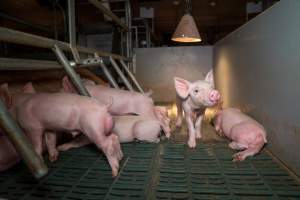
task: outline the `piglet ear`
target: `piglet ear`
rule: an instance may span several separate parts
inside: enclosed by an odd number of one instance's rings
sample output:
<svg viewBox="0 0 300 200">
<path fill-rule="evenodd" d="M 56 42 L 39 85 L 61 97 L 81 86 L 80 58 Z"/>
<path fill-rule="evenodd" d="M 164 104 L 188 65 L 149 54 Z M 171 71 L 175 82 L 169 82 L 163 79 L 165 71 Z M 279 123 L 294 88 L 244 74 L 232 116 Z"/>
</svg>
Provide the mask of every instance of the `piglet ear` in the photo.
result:
<svg viewBox="0 0 300 200">
<path fill-rule="evenodd" d="M 178 77 L 174 77 L 175 88 L 177 93 L 179 96 L 180 97 L 184 99 L 188 97 L 189 93 L 189 88 L 191 83 L 188 81 L 184 79 Z"/>
<path fill-rule="evenodd" d="M 145 95 L 149 97 L 151 97 L 152 93 L 153 95 L 153 90 L 150 89 L 150 90 L 144 93 L 144 95 Z"/>
<path fill-rule="evenodd" d="M 62 80 L 62 83 L 63 91 L 69 93 L 77 93 L 77 90 L 76 90 L 71 82 L 67 76 L 64 76 Z"/>
<path fill-rule="evenodd" d="M 33 93 L 31 94 L 36 93 L 35 89 L 32 84 L 33 83 L 30 82 L 26 83 L 22 89 L 22 92 L 25 93 Z"/>
<path fill-rule="evenodd" d="M 8 85 L 9 84 L 5 83 L 1 85 L 0 88 L 0 98 L 6 106 L 8 108 L 10 108 L 12 105 L 12 96 L 9 91 L 8 86 Z"/>
<path fill-rule="evenodd" d="M 214 88 L 214 81 L 213 70 L 210 70 L 207 74 L 205 78 L 205 82 L 206 81 L 213 85 Z"/>
</svg>

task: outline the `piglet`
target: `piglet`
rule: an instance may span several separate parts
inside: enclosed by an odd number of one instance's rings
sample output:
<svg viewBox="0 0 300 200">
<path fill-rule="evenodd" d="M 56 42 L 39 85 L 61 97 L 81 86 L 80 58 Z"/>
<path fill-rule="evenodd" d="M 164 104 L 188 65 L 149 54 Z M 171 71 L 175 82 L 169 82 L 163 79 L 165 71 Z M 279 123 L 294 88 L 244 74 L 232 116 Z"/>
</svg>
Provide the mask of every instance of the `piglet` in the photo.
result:
<svg viewBox="0 0 300 200">
<path fill-rule="evenodd" d="M 111 130 L 113 125 L 113 121 L 111 116 L 107 111 L 109 106 L 103 104 L 92 98 L 72 94 L 60 93 L 47 94 L 49 93 L 41 93 L 37 94 L 34 94 L 20 105 L 17 108 L 16 118 L 25 132 L 35 135 L 33 142 L 36 152 L 42 157 L 42 146 L 41 142 L 44 134 L 52 134 L 52 139 L 56 140 L 55 136 L 56 132 L 64 131 L 69 132 L 81 132 L 100 149 L 104 152 L 112 169 L 112 175 L 114 176 L 118 175 L 119 163 L 123 156 L 118 138 L 115 134 L 111 134 Z M 50 149 L 47 144 L 49 154 L 55 154 L 52 156 L 56 156 L 57 153 L 55 149 Z"/>
<path fill-rule="evenodd" d="M 180 127 L 182 123 L 182 112 L 184 111 L 188 129 L 188 136 L 189 134 L 188 144 L 190 148 L 196 148 L 196 138 L 201 138 L 201 125 L 204 112 L 207 107 L 211 107 L 218 103 L 220 99 L 220 93 L 214 89 L 212 70 L 206 76 L 205 80 L 199 80 L 194 82 L 190 82 L 184 79 L 176 77 L 174 79 L 177 96 L 176 103 L 178 112 L 176 124 L 177 127 Z"/>
<path fill-rule="evenodd" d="M 123 116 L 113 116 L 114 123 L 113 132 L 118 135 L 120 143 L 132 142 L 135 140 L 148 142 L 152 142 L 156 143 L 160 141 L 159 137 L 160 133 L 160 125 L 158 121 L 151 118 L 142 116 L 134 115 L 127 115 Z M 91 143 L 86 136 L 80 136 L 69 142 L 58 146 L 58 150 L 63 151 L 68 150 L 72 148 L 76 148 L 87 145 L 87 144 Z"/>
<path fill-rule="evenodd" d="M 34 93 L 35 91 L 31 83 L 27 83 L 19 93 L 13 95 L 9 90 L 8 86 L 9 85 L 5 83 L 0 86 L 0 98 L 6 106 L 8 110 L 9 110 L 13 117 L 15 117 L 15 106 L 25 100 L 29 96 L 26 94 Z M 21 159 L 14 146 L 13 145 L 0 128 L 0 171 L 3 171 L 11 167 L 20 161 Z M 34 136 L 30 134 L 26 134 L 28 138 L 31 142 Z"/>
<path fill-rule="evenodd" d="M 267 141 L 266 131 L 263 126 L 253 119 L 240 111 L 239 109 L 233 108 L 227 108 L 218 112 L 215 119 L 215 129 L 220 135 L 224 135 L 232 141 L 229 145 L 230 149 L 243 150 L 233 155 L 233 161 L 241 161 L 245 160 L 247 156 L 252 156 L 258 153 Z"/>
<path fill-rule="evenodd" d="M 154 119 L 158 119 L 163 130 L 166 135 L 166 137 L 170 137 L 171 131 L 169 124 L 170 120 L 164 111 L 159 107 L 155 108 L 153 101 L 149 96 L 151 95 L 152 91 L 145 94 L 141 94 L 141 93 L 123 90 L 106 87 L 101 85 L 97 85 L 92 81 L 84 79 L 83 82 L 86 88 L 91 95 L 99 101 L 103 103 L 103 102 L 107 102 L 110 98 L 113 98 L 113 104 L 110 109 L 110 113 L 113 115 L 121 115 L 134 114 L 148 117 L 152 117 Z M 63 91 L 71 93 L 77 93 L 77 92 L 70 80 L 65 76 L 62 81 Z"/>
</svg>

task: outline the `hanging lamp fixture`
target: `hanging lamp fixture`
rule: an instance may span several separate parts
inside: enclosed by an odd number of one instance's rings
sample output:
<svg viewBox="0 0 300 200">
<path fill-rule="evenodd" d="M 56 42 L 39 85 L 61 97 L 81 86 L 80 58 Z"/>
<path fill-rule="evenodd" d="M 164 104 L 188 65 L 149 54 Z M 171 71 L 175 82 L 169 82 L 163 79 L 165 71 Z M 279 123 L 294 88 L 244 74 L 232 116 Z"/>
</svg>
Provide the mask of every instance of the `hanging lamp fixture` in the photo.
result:
<svg viewBox="0 0 300 200">
<path fill-rule="evenodd" d="M 194 19 L 191 14 L 191 4 L 190 0 L 185 0 L 186 4 L 185 14 L 184 14 L 179 23 L 171 39 L 172 41 L 181 42 L 201 42 L 201 38 L 199 33 L 195 22 Z"/>
</svg>

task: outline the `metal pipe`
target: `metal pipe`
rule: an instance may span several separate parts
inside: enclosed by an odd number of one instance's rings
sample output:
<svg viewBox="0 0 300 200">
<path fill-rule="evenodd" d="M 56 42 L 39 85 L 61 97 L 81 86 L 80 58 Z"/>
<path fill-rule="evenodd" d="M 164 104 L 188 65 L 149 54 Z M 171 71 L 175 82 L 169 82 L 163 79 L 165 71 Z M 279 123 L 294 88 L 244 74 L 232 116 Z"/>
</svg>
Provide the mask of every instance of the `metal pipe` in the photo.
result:
<svg viewBox="0 0 300 200">
<path fill-rule="evenodd" d="M 141 93 L 144 93 L 143 89 L 141 87 L 135 77 L 127 67 L 125 63 L 121 58 L 120 61 L 120 62 L 122 66 L 129 76 L 135 85 Z"/>
<path fill-rule="evenodd" d="M 78 52 L 76 48 L 76 32 L 75 15 L 75 1 L 73 0 L 68 0 L 68 24 L 69 30 L 68 28 L 69 34 L 69 41 L 72 54 L 76 62 L 79 62 L 80 58 Z"/>
<path fill-rule="evenodd" d="M 119 75 L 126 86 L 130 91 L 134 91 L 134 90 L 131 85 L 127 79 L 124 75 L 122 71 L 120 69 L 115 61 L 112 57 L 110 57 L 110 61 L 115 70 L 117 71 L 118 75 Z"/>
<path fill-rule="evenodd" d="M 24 161 L 25 163 L 36 178 L 40 178 L 47 174 L 48 170 L 47 166 L 45 164 L 41 158 L 37 154 L 34 150 L 33 147 L 18 125 L 13 119 L 11 115 L 1 100 L 0 101 L 0 123 L 1 127 L 8 137 Z"/>
<path fill-rule="evenodd" d="M 25 45 L 52 49 L 54 45 L 57 45 L 60 49 L 71 52 L 70 47 L 68 43 L 51 39 L 31 34 L 18 31 L 14 30 L 8 28 L 0 27 L 0 41 L 8 42 L 12 43 Z M 106 57 L 111 56 L 114 58 L 119 59 L 121 58 L 125 60 L 128 60 L 128 58 L 119 55 L 101 51 L 95 49 L 78 46 L 77 45 L 77 50 L 82 53 L 86 53 L 91 54 L 97 53 L 100 56 Z"/>
<path fill-rule="evenodd" d="M 0 71 L 3 70 L 39 70 L 58 69 L 62 69 L 62 67 L 59 62 L 55 61 L 41 60 L 25 59 L 9 58 L 0 58 Z M 95 67 L 100 65 L 98 63 L 84 64 L 79 64 L 74 61 L 69 62 L 72 67 L 80 68 L 89 67 Z"/>
<path fill-rule="evenodd" d="M 125 2 L 125 6 L 126 14 L 125 12 L 126 23 L 128 27 L 128 32 L 126 34 L 126 42 L 127 54 L 126 54 L 128 58 L 131 58 L 132 54 L 131 50 L 132 48 L 132 38 L 131 21 L 131 12 L 130 1 L 128 0 Z"/>
<path fill-rule="evenodd" d="M 106 15 L 110 17 L 110 18 L 126 31 L 128 31 L 129 30 L 127 26 L 121 21 L 119 17 L 118 17 L 113 13 L 102 5 L 102 3 L 97 0 L 87 0 L 96 7 Z"/>
<path fill-rule="evenodd" d="M 113 77 L 109 71 L 107 67 L 104 63 L 102 59 L 101 58 L 99 65 L 100 63 L 101 68 L 103 71 L 109 82 L 114 88 L 119 89 L 119 87 L 116 81 Z M 95 54 L 95 57 L 98 59 L 100 59 L 99 55 Z"/>
<path fill-rule="evenodd" d="M 80 95 L 87 96 L 91 96 L 87 90 L 82 83 L 80 79 L 74 70 L 69 63 L 69 62 L 62 51 L 61 50 L 57 45 L 54 45 L 54 46 L 53 50 L 57 57 L 60 62 L 64 68 L 67 74 L 76 88 Z"/>
<path fill-rule="evenodd" d="M 129 54 L 128 58 L 132 59 L 132 48 L 133 50 L 132 45 L 132 28 L 131 30 L 132 24 L 131 8 L 130 0 L 128 0 L 125 2 L 127 6 L 128 17 L 128 21 L 129 37 Z"/>
<path fill-rule="evenodd" d="M 134 29 L 135 35 L 135 48 L 138 48 L 138 29 L 137 31 L 138 27 L 136 26 L 132 26 L 132 29 Z"/>
<path fill-rule="evenodd" d="M 46 61 L 38 60 L 24 59 L 6 58 L 0 58 L 0 70 L 38 70 L 57 69 L 61 69 L 61 65 L 56 61 Z"/>
</svg>

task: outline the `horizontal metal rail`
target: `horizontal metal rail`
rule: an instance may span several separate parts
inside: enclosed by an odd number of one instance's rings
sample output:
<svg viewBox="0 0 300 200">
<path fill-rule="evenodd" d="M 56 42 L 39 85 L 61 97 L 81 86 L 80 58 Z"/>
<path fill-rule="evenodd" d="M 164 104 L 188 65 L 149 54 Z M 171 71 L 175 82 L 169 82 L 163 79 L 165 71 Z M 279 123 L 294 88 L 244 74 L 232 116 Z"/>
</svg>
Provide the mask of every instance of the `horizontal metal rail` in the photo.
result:
<svg viewBox="0 0 300 200">
<path fill-rule="evenodd" d="M 37 47 L 44 48 L 52 49 L 54 45 L 57 45 L 60 49 L 71 52 L 70 46 L 69 43 L 64 42 L 44 37 L 39 36 L 32 34 L 26 33 L 3 27 L 0 27 L 0 41 L 31 46 Z M 78 52 L 83 53 L 92 54 L 97 53 L 99 56 L 104 57 L 110 57 L 110 56 L 116 59 L 123 59 L 127 60 L 129 59 L 119 55 L 101 51 L 95 49 L 84 47 L 78 46 L 76 47 L 78 51 Z"/>
<path fill-rule="evenodd" d="M 62 67 L 58 61 L 40 60 L 29 59 L 9 58 L 0 58 L 0 71 L 7 70 L 41 70 L 58 69 L 62 69 Z M 69 64 L 74 68 L 85 68 L 98 67 L 99 65 L 98 63 L 93 65 L 93 64 L 87 65 L 89 64 L 76 64 L 76 62 L 72 60 Z"/>
<path fill-rule="evenodd" d="M 112 12 L 102 5 L 102 2 L 100 2 L 97 0 L 90 0 L 88 1 L 92 4 L 106 15 L 110 17 L 113 21 L 117 23 L 117 25 L 121 26 L 125 31 L 128 31 L 129 30 L 127 26 L 121 21 L 119 17 L 118 17 Z"/>
</svg>

